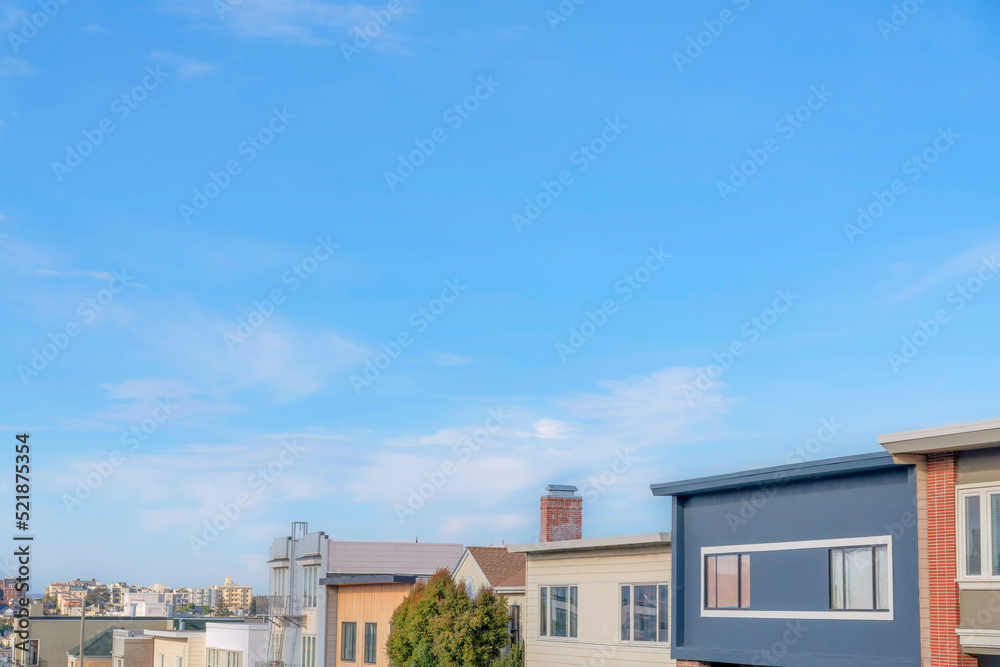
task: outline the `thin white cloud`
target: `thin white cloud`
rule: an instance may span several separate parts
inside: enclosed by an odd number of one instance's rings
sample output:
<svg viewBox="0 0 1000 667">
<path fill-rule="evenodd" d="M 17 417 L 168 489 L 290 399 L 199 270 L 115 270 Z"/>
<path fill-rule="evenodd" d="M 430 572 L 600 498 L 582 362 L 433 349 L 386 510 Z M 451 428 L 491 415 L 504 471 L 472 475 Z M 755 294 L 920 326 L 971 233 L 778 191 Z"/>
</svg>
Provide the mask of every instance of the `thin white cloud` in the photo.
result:
<svg viewBox="0 0 1000 667">
<path fill-rule="evenodd" d="M 409 53 L 395 28 L 397 23 L 414 11 L 415 0 L 405 0 L 401 3 L 402 11 L 392 14 L 390 21 L 385 18 L 386 7 L 384 2 L 375 4 L 323 2 L 315 0 L 244 0 L 237 4 L 217 3 L 222 9 L 198 0 L 165 0 L 161 6 L 167 11 L 197 18 L 199 29 L 209 22 L 220 23 L 226 28 L 244 37 L 276 39 L 314 46 L 332 46 L 342 40 L 346 42 L 353 38 L 355 28 L 360 30 L 374 20 L 377 28 L 369 30 L 370 48 L 399 53 Z"/>
<path fill-rule="evenodd" d="M 453 366 L 471 363 L 473 359 L 467 356 L 453 353 L 430 352 L 426 355 L 433 364 L 443 366 Z"/>
<path fill-rule="evenodd" d="M 111 32 L 105 28 L 101 26 L 92 23 L 84 26 L 83 29 L 84 32 L 90 33 L 111 34 Z"/>
<path fill-rule="evenodd" d="M 950 281 L 958 281 L 966 279 L 979 267 L 983 264 L 984 258 L 995 258 L 1000 252 L 1000 242 L 988 242 L 954 256 L 931 270 L 920 280 L 906 288 L 897 297 L 901 299 L 907 299 L 921 294 L 934 287 Z"/>
<path fill-rule="evenodd" d="M 0 57 L 0 76 L 29 76 L 34 73 L 34 69 L 26 60 L 12 56 Z"/>
<path fill-rule="evenodd" d="M 179 79 L 188 79 L 206 75 L 218 72 L 221 68 L 218 64 L 212 63 L 200 62 L 188 57 L 180 56 L 171 52 L 163 51 L 155 51 L 150 53 L 150 58 L 155 62 L 159 62 L 173 66 L 178 68 L 175 76 Z"/>
</svg>

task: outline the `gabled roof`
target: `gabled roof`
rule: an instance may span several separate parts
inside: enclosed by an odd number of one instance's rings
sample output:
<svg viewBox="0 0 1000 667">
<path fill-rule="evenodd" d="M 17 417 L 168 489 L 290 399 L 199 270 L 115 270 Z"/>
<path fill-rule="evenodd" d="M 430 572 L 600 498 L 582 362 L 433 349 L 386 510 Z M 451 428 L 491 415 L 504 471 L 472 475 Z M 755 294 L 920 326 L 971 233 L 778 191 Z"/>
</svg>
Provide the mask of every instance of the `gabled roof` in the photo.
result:
<svg viewBox="0 0 1000 667">
<path fill-rule="evenodd" d="M 113 634 L 114 628 L 109 628 L 89 639 L 84 642 L 84 658 L 110 658 L 112 654 L 113 638 Z M 79 644 L 68 651 L 67 655 L 73 657 L 78 657 L 79 653 Z"/>
<path fill-rule="evenodd" d="M 763 484 L 846 475 L 895 468 L 897 465 L 890 454 L 883 452 L 805 462 L 674 482 L 650 485 L 654 496 L 673 496 L 692 495 L 757 486 Z"/>
<path fill-rule="evenodd" d="M 510 553 L 506 547 L 467 547 L 468 553 L 476 562 L 492 588 L 516 588 L 525 586 L 526 558 L 523 553 Z"/>
</svg>

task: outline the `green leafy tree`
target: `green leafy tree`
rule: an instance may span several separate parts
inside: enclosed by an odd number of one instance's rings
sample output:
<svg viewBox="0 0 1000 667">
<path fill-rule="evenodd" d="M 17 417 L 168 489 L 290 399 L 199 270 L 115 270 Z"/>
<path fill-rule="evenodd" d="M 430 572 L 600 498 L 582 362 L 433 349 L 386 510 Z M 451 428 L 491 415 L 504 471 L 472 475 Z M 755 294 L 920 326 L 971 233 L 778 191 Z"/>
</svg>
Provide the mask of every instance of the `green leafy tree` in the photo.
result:
<svg viewBox="0 0 1000 667">
<path fill-rule="evenodd" d="M 457 584 L 446 570 L 440 570 L 425 584 L 419 584 L 404 600 L 396 610 L 392 619 L 392 630 L 386 644 L 386 649 L 393 664 L 399 667 L 488 667 L 500 654 L 500 650 L 509 642 L 507 602 L 488 588 L 482 589 L 475 600 L 471 599 L 463 584 Z"/>
<path fill-rule="evenodd" d="M 214 613 L 214 616 L 219 617 L 228 617 L 232 615 L 231 611 L 223 600 L 220 600 L 218 604 Z"/>
<path fill-rule="evenodd" d="M 525 663 L 524 646 L 523 642 L 516 645 L 512 646 L 507 655 L 494 661 L 491 667 L 524 667 Z"/>
<path fill-rule="evenodd" d="M 85 600 L 88 605 L 104 607 L 110 602 L 110 593 L 106 587 L 102 586 L 98 586 L 88 591 L 85 597 Z"/>
<path fill-rule="evenodd" d="M 202 605 L 201 607 L 201 611 L 202 615 L 207 615 L 212 612 L 210 607 L 206 605 Z"/>
<path fill-rule="evenodd" d="M 257 598 L 252 596 L 249 608 L 249 616 L 256 616 L 257 612 Z"/>
</svg>

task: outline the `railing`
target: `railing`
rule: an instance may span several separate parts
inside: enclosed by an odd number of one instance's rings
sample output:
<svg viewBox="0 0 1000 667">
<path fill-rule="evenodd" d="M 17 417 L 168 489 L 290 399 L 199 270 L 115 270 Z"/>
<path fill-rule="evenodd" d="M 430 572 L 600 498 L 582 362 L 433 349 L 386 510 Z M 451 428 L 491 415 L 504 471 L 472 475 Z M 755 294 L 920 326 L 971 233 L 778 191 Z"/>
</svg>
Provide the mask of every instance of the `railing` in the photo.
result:
<svg viewBox="0 0 1000 667">
<path fill-rule="evenodd" d="M 254 596 L 255 606 L 255 612 L 257 616 L 301 616 L 303 613 L 304 596 Z"/>
</svg>

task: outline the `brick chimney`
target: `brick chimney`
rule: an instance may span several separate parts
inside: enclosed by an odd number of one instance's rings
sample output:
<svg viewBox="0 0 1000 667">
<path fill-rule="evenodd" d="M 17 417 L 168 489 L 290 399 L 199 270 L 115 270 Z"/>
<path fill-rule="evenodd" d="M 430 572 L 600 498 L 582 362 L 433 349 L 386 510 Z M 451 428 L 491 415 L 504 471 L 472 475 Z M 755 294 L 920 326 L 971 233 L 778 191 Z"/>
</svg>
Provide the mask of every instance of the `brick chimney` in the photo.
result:
<svg viewBox="0 0 1000 667">
<path fill-rule="evenodd" d="M 549 542 L 582 539 L 582 498 L 575 495 L 578 490 L 576 486 L 562 485 L 547 485 L 546 490 L 548 495 L 541 497 L 541 525 L 540 542 Z"/>
</svg>

